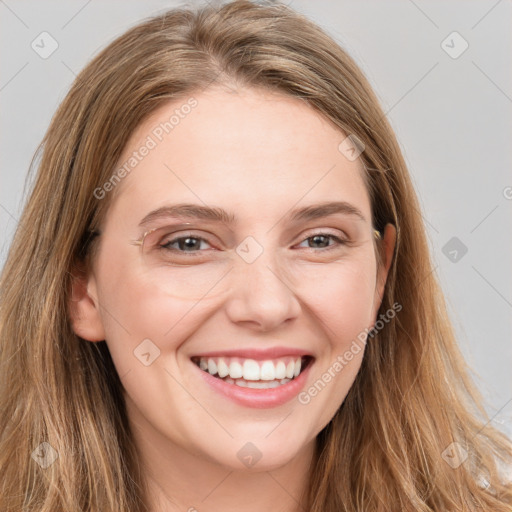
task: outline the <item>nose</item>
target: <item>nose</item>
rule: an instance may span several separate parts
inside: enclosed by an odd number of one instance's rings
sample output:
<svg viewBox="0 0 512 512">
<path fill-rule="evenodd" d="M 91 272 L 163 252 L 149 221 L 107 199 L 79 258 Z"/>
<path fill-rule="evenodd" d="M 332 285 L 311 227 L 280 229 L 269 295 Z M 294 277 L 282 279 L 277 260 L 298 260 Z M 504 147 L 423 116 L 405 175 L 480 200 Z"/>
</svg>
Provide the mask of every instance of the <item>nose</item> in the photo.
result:
<svg viewBox="0 0 512 512">
<path fill-rule="evenodd" d="M 244 324 L 258 331 L 269 331 L 277 328 L 282 324 L 298 317 L 301 310 L 300 302 L 293 290 L 293 286 L 280 265 L 275 264 L 274 258 L 262 256 L 250 264 L 239 260 L 231 282 L 232 288 L 225 306 L 227 314 L 232 322 Z"/>
</svg>

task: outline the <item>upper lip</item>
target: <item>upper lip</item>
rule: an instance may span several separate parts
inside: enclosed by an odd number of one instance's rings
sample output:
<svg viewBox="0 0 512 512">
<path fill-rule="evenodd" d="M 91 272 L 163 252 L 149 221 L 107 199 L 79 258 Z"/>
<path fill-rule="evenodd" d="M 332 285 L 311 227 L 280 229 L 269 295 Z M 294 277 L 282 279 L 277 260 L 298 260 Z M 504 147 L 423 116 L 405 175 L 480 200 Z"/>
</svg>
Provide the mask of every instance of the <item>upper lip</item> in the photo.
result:
<svg viewBox="0 0 512 512">
<path fill-rule="evenodd" d="M 304 349 L 287 347 L 274 347 L 265 349 L 261 348 L 231 349 L 212 351 L 199 353 L 193 356 L 193 358 L 206 357 L 238 357 L 246 359 L 263 360 L 275 359 L 287 356 L 304 356 L 313 357 L 313 355 L 308 351 Z"/>
</svg>

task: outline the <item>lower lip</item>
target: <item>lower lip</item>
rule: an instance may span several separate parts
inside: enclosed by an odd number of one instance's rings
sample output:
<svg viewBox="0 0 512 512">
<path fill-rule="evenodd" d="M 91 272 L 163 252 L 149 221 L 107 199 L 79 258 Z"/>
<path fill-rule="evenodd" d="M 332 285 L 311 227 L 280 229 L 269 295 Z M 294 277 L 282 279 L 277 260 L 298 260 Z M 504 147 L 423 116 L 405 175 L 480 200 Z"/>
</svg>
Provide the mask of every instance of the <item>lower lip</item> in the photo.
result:
<svg viewBox="0 0 512 512">
<path fill-rule="evenodd" d="M 191 362 L 209 385 L 214 389 L 240 405 L 247 407 L 263 409 L 276 407 L 284 404 L 291 400 L 298 395 L 304 386 L 310 369 L 314 362 L 312 360 L 305 369 L 301 372 L 299 376 L 290 381 L 275 388 L 263 389 L 254 389 L 241 387 L 235 384 L 230 384 L 202 370 L 195 363 Z"/>
</svg>

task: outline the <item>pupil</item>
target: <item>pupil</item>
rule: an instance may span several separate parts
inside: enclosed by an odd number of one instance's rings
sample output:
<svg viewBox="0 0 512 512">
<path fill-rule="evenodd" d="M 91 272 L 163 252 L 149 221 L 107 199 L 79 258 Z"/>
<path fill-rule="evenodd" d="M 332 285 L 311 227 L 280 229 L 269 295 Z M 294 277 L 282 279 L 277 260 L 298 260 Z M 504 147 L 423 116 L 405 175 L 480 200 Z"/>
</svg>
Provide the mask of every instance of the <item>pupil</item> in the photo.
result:
<svg viewBox="0 0 512 512">
<path fill-rule="evenodd" d="M 200 243 L 199 239 L 191 237 L 187 237 L 187 238 L 180 239 L 178 242 L 180 249 L 190 249 L 199 248 L 200 244 Z"/>
<path fill-rule="evenodd" d="M 312 237 L 313 242 L 315 243 L 319 242 L 322 247 L 324 247 L 328 246 L 328 238 L 322 235 L 316 235 Z M 322 242 L 322 238 L 324 242 L 323 244 Z M 319 241 L 320 239 L 320 243 Z"/>
</svg>

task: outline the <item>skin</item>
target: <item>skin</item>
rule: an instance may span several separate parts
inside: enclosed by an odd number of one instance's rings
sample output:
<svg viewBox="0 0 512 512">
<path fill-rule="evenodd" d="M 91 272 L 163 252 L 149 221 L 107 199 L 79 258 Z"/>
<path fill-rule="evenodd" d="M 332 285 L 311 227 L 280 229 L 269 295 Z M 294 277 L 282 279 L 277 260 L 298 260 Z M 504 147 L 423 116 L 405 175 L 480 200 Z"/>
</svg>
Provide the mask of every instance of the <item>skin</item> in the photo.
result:
<svg viewBox="0 0 512 512">
<path fill-rule="evenodd" d="M 381 244 L 384 264 L 378 269 L 372 232 L 370 199 L 363 182 L 361 160 L 349 161 L 337 148 L 346 135 L 298 99 L 254 89 L 229 90 L 214 87 L 194 96 L 199 103 L 119 184 L 102 226 L 98 251 L 88 277 L 75 285 L 71 314 L 74 331 L 86 341 L 106 341 L 123 384 L 128 414 L 148 479 L 153 511 L 195 510 L 224 511 L 298 510 L 301 491 L 305 488 L 316 436 L 334 415 L 352 386 L 364 353 L 361 349 L 307 406 L 294 399 L 278 407 L 260 409 L 241 406 L 213 390 L 199 377 L 190 357 L 205 351 L 250 347 L 298 347 L 313 354 L 315 360 L 304 389 L 309 388 L 346 351 L 361 332 L 375 324 L 397 236 L 393 225 L 387 225 Z M 191 220 L 195 235 L 209 237 L 213 244 L 201 245 L 204 261 L 186 267 L 152 266 L 141 255 L 140 247 L 129 243 L 144 235 L 139 223 L 148 212 L 164 205 L 187 202 L 223 208 L 239 217 L 236 227 Z M 367 220 L 341 214 L 292 225 L 284 216 L 292 209 L 327 201 L 347 201 L 359 209 Z M 182 100 L 163 106 L 135 130 L 120 160 L 120 165 L 135 151 L 158 124 L 169 119 Z M 187 281 L 206 274 L 210 280 L 229 271 L 202 301 L 188 297 Z M 249 235 L 263 248 L 263 253 L 249 265 L 234 250 Z M 150 339 L 161 353 L 148 367 L 133 355 L 143 339 Z M 262 458 L 251 468 L 244 466 L 236 454 L 249 441 L 258 448 Z M 325 243 L 337 248 L 331 251 L 307 238 L 325 232 L 351 239 L 351 245 L 336 247 L 334 239 Z M 175 223 L 175 219 L 153 223 L 153 227 Z"/>
</svg>

